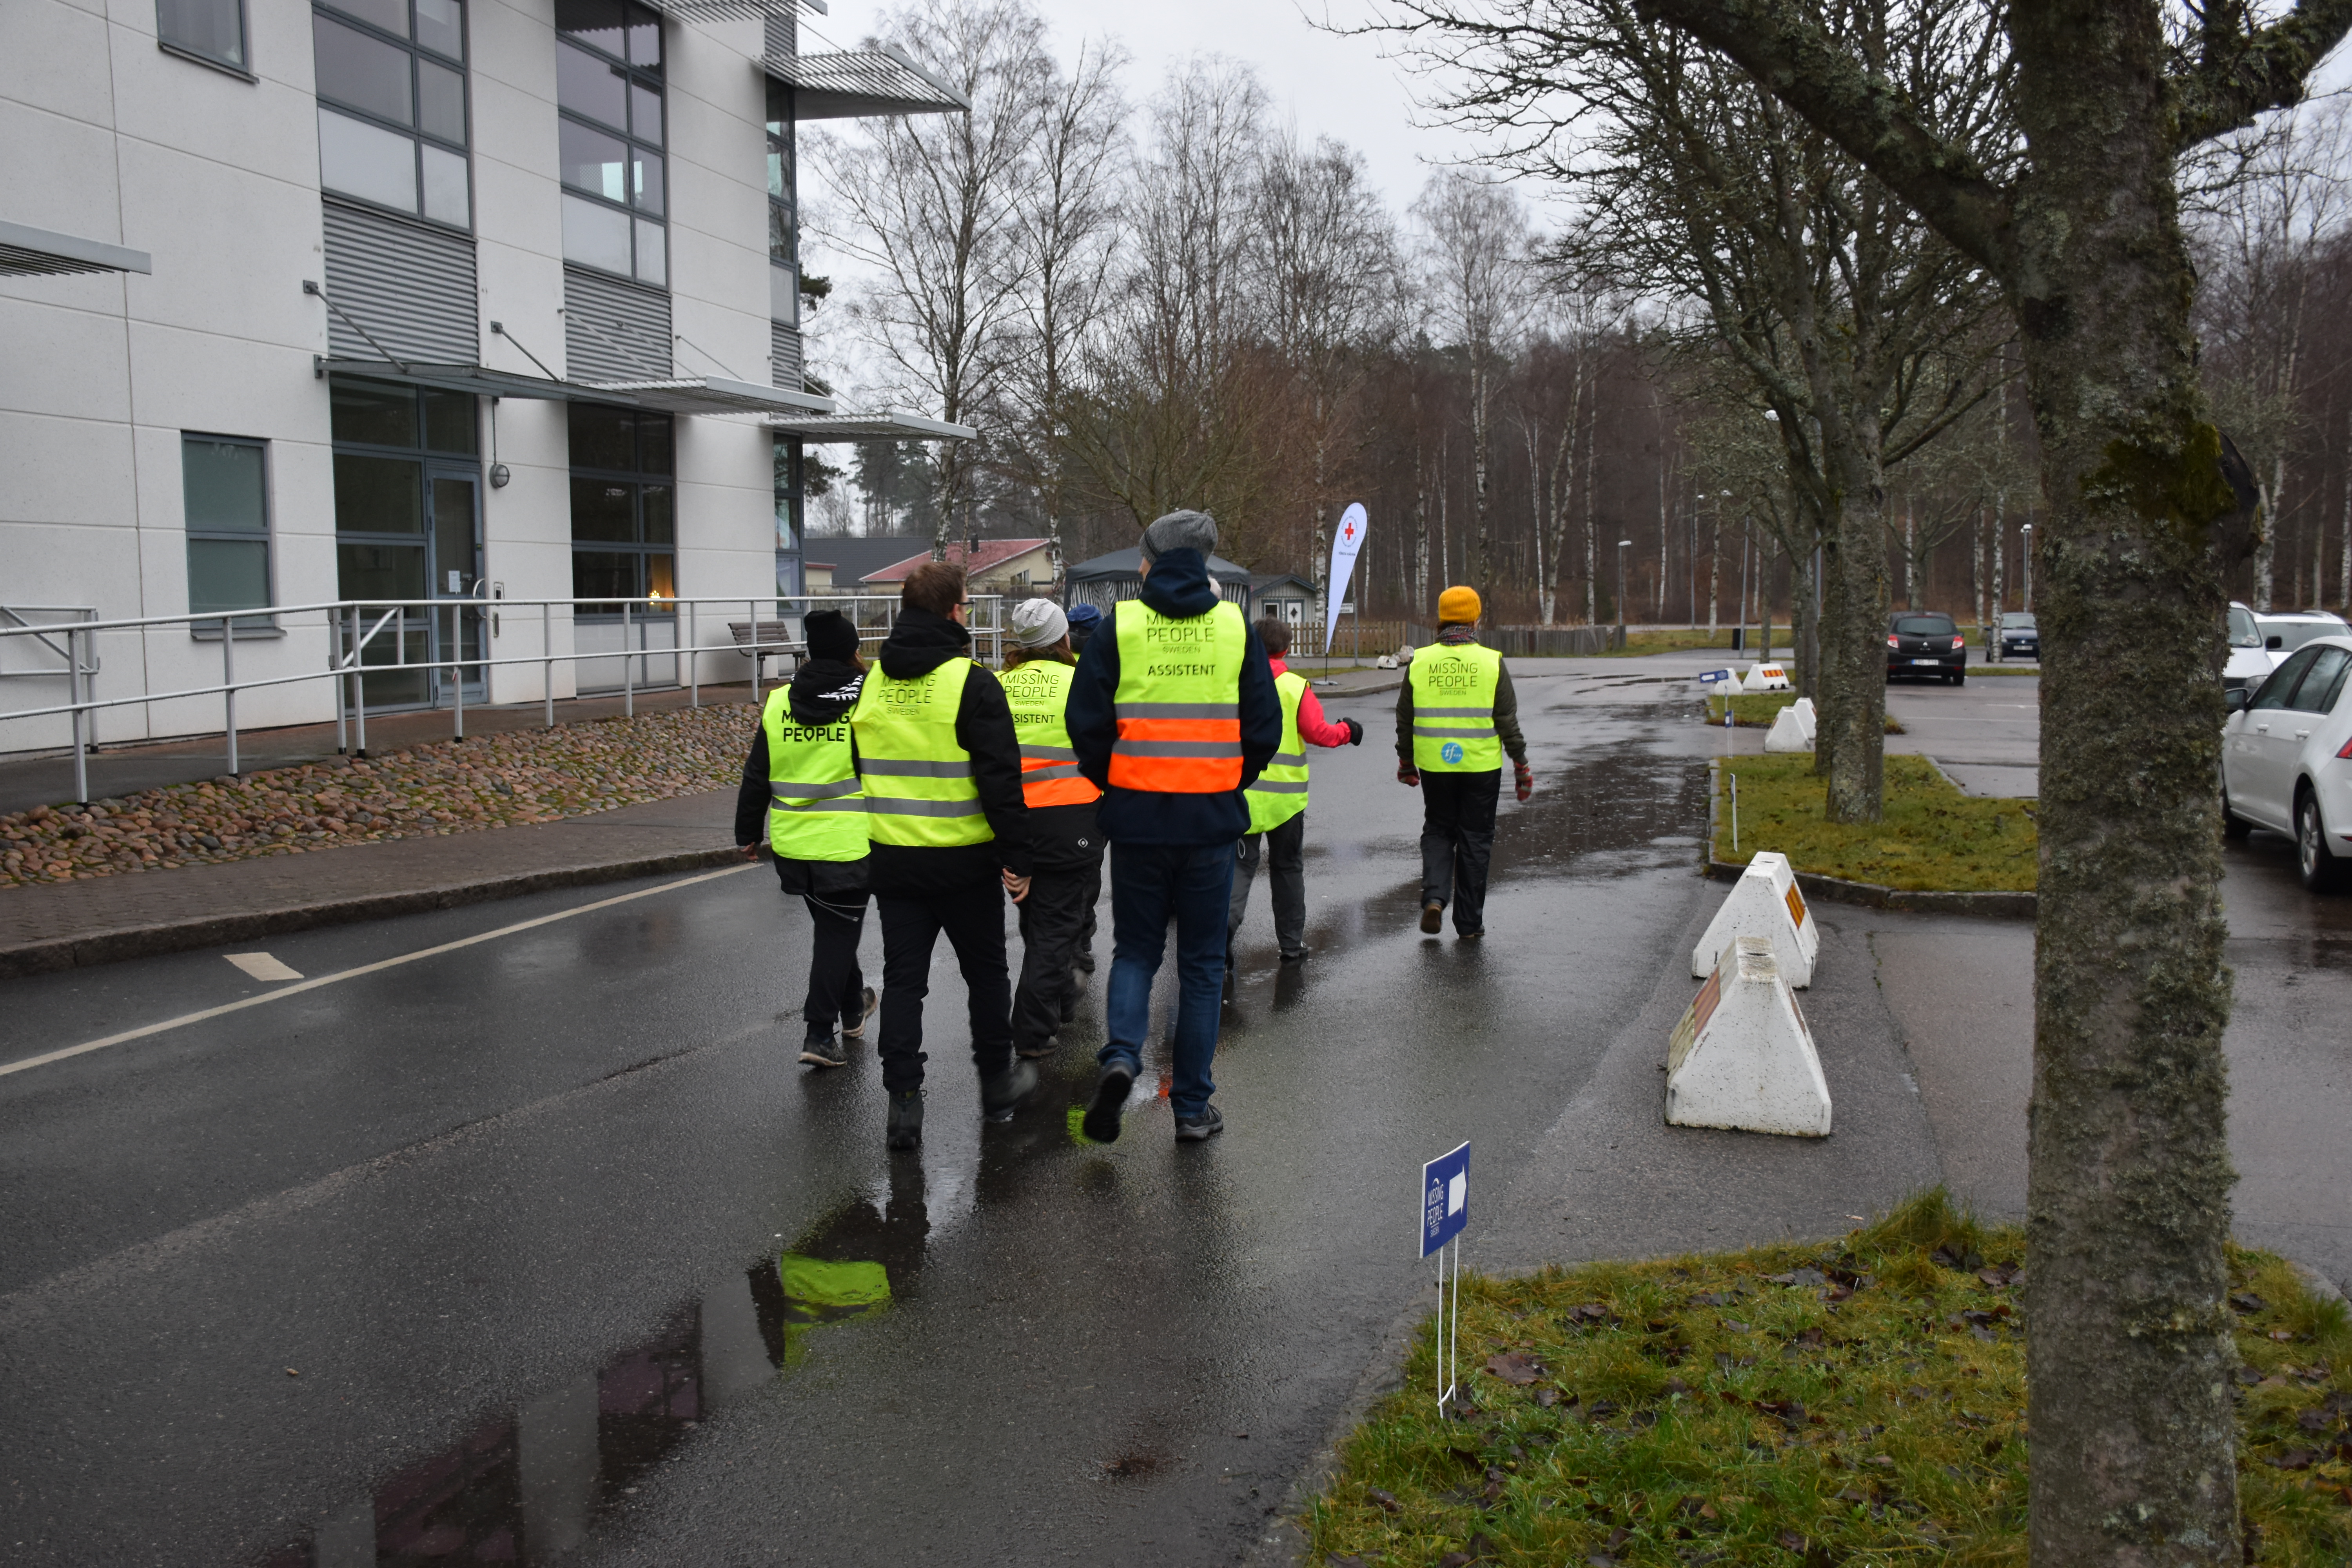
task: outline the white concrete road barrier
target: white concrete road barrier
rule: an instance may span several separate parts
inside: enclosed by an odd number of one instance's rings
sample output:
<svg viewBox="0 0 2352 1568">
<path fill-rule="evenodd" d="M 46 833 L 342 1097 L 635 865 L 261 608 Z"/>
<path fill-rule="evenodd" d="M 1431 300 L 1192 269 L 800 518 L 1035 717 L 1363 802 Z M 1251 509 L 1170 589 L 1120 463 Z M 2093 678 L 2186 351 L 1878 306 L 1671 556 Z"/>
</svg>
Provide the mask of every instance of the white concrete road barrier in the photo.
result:
<svg viewBox="0 0 2352 1568">
<path fill-rule="evenodd" d="M 1799 988 L 1809 987 L 1819 944 L 1819 931 L 1785 855 L 1767 851 L 1757 853 L 1716 914 L 1692 955 L 1692 977 L 1703 978 L 1711 973 L 1721 952 L 1738 936 L 1758 936 L 1769 941 L 1787 983 Z"/>
<path fill-rule="evenodd" d="M 1720 1128 L 1795 1136 L 1826 1137 L 1832 1131 L 1832 1100 L 1806 1022 L 1776 963 L 1769 941 L 1744 935 L 1727 946 L 1670 1038 L 1664 1115 L 1669 1125 Z"/>
<path fill-rule="evenodd" d="M 1743 681 L 1741 689 L 1746 693 L 1791 689 L 1791 684 L 1784 668 L 1777 664 L 1760 662 L 1750 668 Z"/>
<path fill-rule="evenodd" d="M 1777 714 L 1766 739 L 1764 750 L 1768 752 L 1792 752 L 1810 753 L 1812 749 L 1812 736 L 1793 707 L 1784 708 Z"/>
<path fill-rule="evenodd" d="M 1812 699 L 1809 697 L 1800 697 L 1792 703 L 1790 710 L 1797 714 L 1803 727 L 1804 735 L 1809 747 L 1814 742 L 1817 732 L 1818 717 Z"/>
</svg>

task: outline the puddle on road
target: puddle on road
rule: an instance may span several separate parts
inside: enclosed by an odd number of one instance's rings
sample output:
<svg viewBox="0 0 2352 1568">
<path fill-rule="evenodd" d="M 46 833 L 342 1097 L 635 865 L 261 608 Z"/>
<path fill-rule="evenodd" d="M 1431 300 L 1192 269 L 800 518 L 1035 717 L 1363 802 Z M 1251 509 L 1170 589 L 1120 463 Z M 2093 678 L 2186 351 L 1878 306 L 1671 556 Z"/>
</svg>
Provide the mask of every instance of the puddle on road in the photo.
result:
<svg viewBox="0 0 2352 1568">
<path fill-rule="evenodd" d="M 426 1568 L 438 1563 L 550 1563 L 582 1545 L 604 1517 L 625 1507 L 645 1479 L 696 1431 L 709 1409 L 751 1391 L 804 1361 L 810 1337 L 828 1326 L 877 1312 L 916 1291 L 932 1227 L 922 1170 L 911 1163 L 892 1173 L 882 1191 L 844 1203 L 805 1231 L 787 1251 L 767 1257 L 678 1310 L 653 1339 L 622 1352 L 572 1382 L 485 1420 L 446 1449 L 404 1467 L 313 1529 L 309 1538 L 263 1559 L 259 1568 Z"/>
</svg>

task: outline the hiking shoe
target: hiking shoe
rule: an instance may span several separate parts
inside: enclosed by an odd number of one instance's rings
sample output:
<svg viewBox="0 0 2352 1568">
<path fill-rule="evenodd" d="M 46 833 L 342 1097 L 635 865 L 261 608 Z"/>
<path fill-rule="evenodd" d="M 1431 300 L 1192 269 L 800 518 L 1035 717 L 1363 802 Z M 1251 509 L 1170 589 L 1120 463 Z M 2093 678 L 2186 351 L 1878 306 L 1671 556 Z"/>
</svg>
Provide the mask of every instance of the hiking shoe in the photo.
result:
<svg viewBox="0 0 2352 1568">
<path fill-rule="evenodd" d="M 1049 1037 L 1042 1041 L 1015 1045 L 1016 1056 L 1025 1059 L 1039 1059 L 1050 1056 L 1058 1045 L 1058 1037 Z"/>
<path fill-rule="evenodd" d="M 920 1144 L 924 1109 L 923 1096 L 920 1088 L 890 1094 L 886 1142 L 887 1148 L 894 1151 L 916 1150 Z"/>
<path fill-rule="evenodd" d="M 1028 1060 L 1016 1060 L 994 1076 L 982 1080 L 982 1100 L 984 1111 L 992 1119 L 1009 1120 L 1016 1105 L 1034 1089 L 1038 1080 L 1037 1068 Z"/>
<path fill-rule="evenodd" d="M 1203 1141 L 1222 1131 L 1224 1122 L 1219 1110 L 1213 1104 L 1204 1107 L 1197 1116 L 1190 1118 L 1178 1117 L 1175 1123 L 1175 1138 L 1178 1142 Z"/>
<path fill-rule="evenodd" d="M 1279 961 L 1281 964 L 1293 966 L 1303 963 L 1308 956 L 1308 950 L 1303 949 L 1294 952 L 1285 952 L 1280 955 Z"/>
<path fill-rule="evenodd" d="M 847 1038 L 863 1038 L 867 1023 L 878 1006 L 878 994 L 874 987 L 864 987 L 860 1014 L 854 1022 L 844 1022 L 841 1034 Z"/>
<path fill-rule="evenodd" d="M 800 1062 L 822 1068 L 845 1066 L 847 1058 L 845 1047 L 829 1032 L 822 1037 L 812 1036 L 803 1042 L 798 1058 Z"/>
<path fill-rule="evenodd" d="M 1088 1139 L 1102 1143 L 1116 1142 L 1119 1134 L 1121 1111 L 1134 1081 L 1134 1069 L 1121 1063 L 1113 1062 L 1101 1068 L 1094 1096 L 1081 1121 L 1081 1129 Z"/>
<path fill-rule="evenodd" d="M 1420 931 L 1426 934 L 1437 934 L 1441 932 L 1444 905 L 1437 900 L 1424 901 L 1420 921 Z"/>
<path fill-rule="evenodd" d="M 1457 932 L 1457 940 L 1465 941 L 1474 941 L 1482 939 L 1485 934 L 1483 928 Z"/>
</svg>

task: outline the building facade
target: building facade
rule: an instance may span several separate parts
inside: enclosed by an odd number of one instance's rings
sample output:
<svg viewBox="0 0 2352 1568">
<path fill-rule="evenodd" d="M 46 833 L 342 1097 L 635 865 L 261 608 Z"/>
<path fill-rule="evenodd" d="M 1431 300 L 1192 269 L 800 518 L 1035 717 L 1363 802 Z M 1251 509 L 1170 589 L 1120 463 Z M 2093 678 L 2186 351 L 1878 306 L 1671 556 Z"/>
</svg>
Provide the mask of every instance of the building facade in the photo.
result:
<svg viewBox="0 0 2352 1568">
<path fill-rule="evenodd" d="M 800 589 L 797 478 L 803 441 L 961 436 L 919 418 L 845 414 L 802 382 L 795 126 L 802 119 L 961 110 L 956 93 L 892 53 L 801 54 L 792 0 L 16 0 L 0 12 L 0 128 L 24 170 L 0 211 L 0 626 L 173 616 L 218 618 L 89 636 L 89 695 L 138 696 L 217 683 L 226 658 L 241 679 L 323 670 L 378 617 L 298 608 L 358 600 L 416 602 L 366 640 L 364 663 L 557 655 L 557 660 L 368 677 L 370 706 L 515 700 L 685 679 L 677 598 L 741 597 L 750 615 Z M 55 639 L 0 638 L 0 753 L 68 744 L 65 721 L 5 717 L 69 699 Z M 111 707 L 95 717 L 96 741 L 200 733 L 222 728 L 222 701 L 215 696 Z M 244 693 L 239 721 L 256 725 L 332 719 L 340 683 L 311 679 Z M 705 654 L 700 679 L 743 679 L 741 658 Z"/>
</svg>

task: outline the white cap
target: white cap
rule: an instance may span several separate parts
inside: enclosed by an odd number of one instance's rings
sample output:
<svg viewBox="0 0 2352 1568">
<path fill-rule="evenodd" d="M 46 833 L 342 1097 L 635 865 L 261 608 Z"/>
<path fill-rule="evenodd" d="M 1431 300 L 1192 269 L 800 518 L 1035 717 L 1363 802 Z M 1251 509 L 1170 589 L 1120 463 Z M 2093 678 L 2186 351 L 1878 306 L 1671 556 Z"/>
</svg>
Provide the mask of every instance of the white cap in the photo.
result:
<svg viewBox="0 0 2352 1568">
<path fill-rule="evenodd" d="M 1011 613 L 1010 625 L 1013 637 L 1020 646 L 1032 648 L 1048 647 L 1061 640 L 1067 634 L 1067 619 L 1062 608 L 1049 599 L 1033 598 L 1019 603 Z"/>
</svg>

